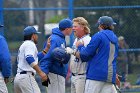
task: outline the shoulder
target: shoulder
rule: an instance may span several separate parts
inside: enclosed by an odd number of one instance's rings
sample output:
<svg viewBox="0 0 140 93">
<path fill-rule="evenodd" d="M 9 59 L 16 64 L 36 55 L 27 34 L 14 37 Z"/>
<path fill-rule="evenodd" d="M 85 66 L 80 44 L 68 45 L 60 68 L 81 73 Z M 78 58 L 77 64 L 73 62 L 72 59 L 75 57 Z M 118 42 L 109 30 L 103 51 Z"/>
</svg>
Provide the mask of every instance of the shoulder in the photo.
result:
<svg viewBox="0 0 140 93">
<path fill-rule="evenodd" d="M 61 37 L 60 36 L 56 34 L 52 34 L 51 37 L 52 42 L 53 41 L 57 41 L 61 39 Z"/>
<path fill-rule="evenodd" d="M 98 32 L 96 33 L 91 37 L 91 41 L 96 41 L 94 42 L 102 40 L 102 33 Z"/>
<path fill-rule="evenodd" d="M 2 36 L 0 34 L 0 40 L 2 40 L 6 41 L 6 39 Z"/>
<path fill-rule="evenodd" d="M 94 38 L 101 38 L 102 34 L 102 32 L 100 31 L 96 33 L 91 37 Z"/>
<path fill-rule="evenodd" d="M 7 45 L 6 39 L 2 36 L 0 34 L 0 42 L 3 46 Z"/>
<path fill-rule="evenodd" d="M 86 35 L 83 39 L 84 40 L 90 40 L 91 39 L 90 35 Z"/>
<path fill-rule="evenodd" d="M 29 40 L 30 41 L 24 41 L 22 45 L 23 46 L 28 47 L 32 47 L 32 48 L 36 47 L 35 43 L 34 42 Z"/>
</svg>

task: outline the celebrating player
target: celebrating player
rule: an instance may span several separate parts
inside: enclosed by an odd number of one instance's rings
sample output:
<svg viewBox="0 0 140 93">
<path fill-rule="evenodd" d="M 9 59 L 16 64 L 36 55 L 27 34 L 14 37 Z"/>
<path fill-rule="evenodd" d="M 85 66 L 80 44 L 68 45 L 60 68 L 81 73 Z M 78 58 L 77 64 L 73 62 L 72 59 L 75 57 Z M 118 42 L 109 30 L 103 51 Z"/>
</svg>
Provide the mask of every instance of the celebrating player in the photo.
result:
<svg viewBox="0 0 140 93">
<path fill-rule="evenodd" d="M 71 55 L 70 68 L 72 74 L 71 81 L 71 93 L 84 93 L 85 84 L 86 76 L 86 69 L 87 63 L 85 62 L 81 62 L 81 59 L 76 57 L 77 56 Z M 85 47 L 86 47 L 89 42 L 90 42 L 91 38 L 89 35 L 90 31 L 88 22 L 82 17 L 76 17 L 78 18 L 74 18 L 73 21 L 73 30 L 76 37 L 76 38 L 73 44 L 73 49 L 76 50 L 77 50 L 76 43 L 77 41 L 82 42 L 83 42 Z"/>
<path fill-rule="evenodd" d="M 97 23 L 99 31 L 98 33 L 97 33 L 93 36 L 92 37 L 90 43 L 86 46 L 88 47 L 83 47 L 80 42 L 77 42 L 78 50 L 80 51 L 76 52 L 70 48 L 66 48 L 67 53 L 73 54 L 77 56 L 78 57 L 80 57 L 83 62 L 88 61 L 87 71 L 86 74 L 86 78 L 85 93 L 117 93 L 115 88 L 114 85 L 116 82 L 116 59 L 118 55 L 118 40 L 116 36 L 112 30 L 114 29 L 114 25 L 116 24 L 111 17 L 107 16 L 103 16 L 99 18 Z"/>
<path fill-rule="evenodd" d="M 37 34 L 39 33 L 33 26 L 29 26 L 25 28 L 23 34 L 24 32 L 24 41 L 22 45 L 20 46 L 17 60 L 18 62 L 18 67 L 16 76 L 14 82 L 14 89 L 15 93 L 41 93 L 34 76 L 36 73 L 37 72 L 40 76 L 43 81 L 47 80 L 47 76 L 44 72 L 43 73 L 40 69 L 38 65 L 38 55 L 37 57 L 38 51 L 35 44 L 37 44 L 38 36 Z"/>
<path fill-rule="evenodd" d="M 47 93 L 65 93 L 65 79 L 67 72 L 68 68 L 68 64 L 61 64 L 61 63 L 54 60 L 51 56 L 52 52 L 55 48 L 60 47 L 65 48 L 66 46 L 65 37 L 66 35 L 70 35 L 72 31 L 72 21 L 69 19 L 64 19 L 59 22 L 59 27 L 52 29 L 52 32 L 50 44 L 51 45 L 49 50 L 48 52 L 40 62 L 40 66 L 42 70 L 43 71 L 47 74 L 50 80 L 50 84 L 48 86 Z"/>
<path fill-rule="evenodd" d="M 4 37 L 0 35 L 0 51 L 1 49 L 0 54 L 0 92 L 3 93 L 8 93 L 7 86 L 6 88 L 6 83 L 8 83 L 8 78 L 10 77 L 11 73 L 11 64 L 10 55 L 9 51 L 8 46 Z M 0 28 L 4 27 L 2 26 L 4 25 L 0 25 Z"/>
</svg>

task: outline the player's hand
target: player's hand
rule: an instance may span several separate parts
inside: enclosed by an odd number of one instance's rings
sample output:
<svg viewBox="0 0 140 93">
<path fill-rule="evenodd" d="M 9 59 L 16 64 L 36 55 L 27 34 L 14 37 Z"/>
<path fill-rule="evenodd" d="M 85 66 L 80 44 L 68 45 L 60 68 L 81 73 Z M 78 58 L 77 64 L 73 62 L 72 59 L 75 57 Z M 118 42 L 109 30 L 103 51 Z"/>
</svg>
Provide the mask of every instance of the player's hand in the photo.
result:
<svg viewBox="0 0 140 93">
<path fill-rule="evenodd" d="M 4 78 L 5 83 L 7 84 L 9 82 L 9 78 Z"/>
<path fill-rule="evenodd" d="M 117 73 L 116 78 L 116 84 L 119 88 L 120 87 L 120 83 L 119 76 Z"/>
<path fill-rule="evenodd" d="M 76 47 L 81 46 L 79 45 L 84 45 L 84 41 L 77 41 L 76 43 Z"/>
<path fill-rule="evenodd" d="M 66 47 L 65 50 L 67 54 L 74 54 L 74 50 L 69 47 Z"/>
<path fill-rule="evenodd" d="M 48 76 L 43 72 L 42 72 L 39 74 L 42 80 L 42 81 L 46 81 L 48 78 Z"/>
<path fill-rule="evenodd" d="M 49 37 L 47 41 L 47 47 L 45 47 L 49 49 L 51 45 L 50 44 L 51 37 Z"/>
<path fill-rule="evenodd" d="M 47 43 L 46 48 L 42 51 L 44 55 L 49 51 L 50 47 L 50 42 L 51 38 L 49 37 L 47 41 Z"/>
</svg>

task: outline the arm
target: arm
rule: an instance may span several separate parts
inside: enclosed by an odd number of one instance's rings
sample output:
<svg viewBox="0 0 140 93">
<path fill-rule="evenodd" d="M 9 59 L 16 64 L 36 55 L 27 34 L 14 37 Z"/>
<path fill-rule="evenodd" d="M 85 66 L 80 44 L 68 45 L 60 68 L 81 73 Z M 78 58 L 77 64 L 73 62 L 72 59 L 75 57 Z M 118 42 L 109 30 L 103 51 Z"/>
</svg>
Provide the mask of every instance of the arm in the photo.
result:
<svg viewBox="0 0 140 93">
<path fill-rule="evenodd" d="M 39 61 L 46 55 L 49 50 L 49 48 L 47 46 L 45 49 L 37 54 L 38 58 L 38 62 Z"/>
<path fill-rule="evenodd" d="M 11 74 L 11 62 L 10 55 L 9 51 L 8 46 L 5 39 L 3 38 L 1 38 L 0 41 L 0 51 L 1 49 L 0 56 L 0 64 L 1 68 L 0 66 L 2 74 L 4 77 L 5 78 L 9 78 Z"/>
<path fill-rule="evenodd" d="M 50 48 L 46 55 L 42 58 L 40 62 L 40 66 L 44 73 L 45 72 L 47 75 L 49 72 L 49 67 L 50 67 L 52 63 L 51 54 L 53 49 L 57 47 L 57 41 L 55 40 L 51 40 L 50 44 L 51 44 Z"/>
<path fill-rule="evenodd" d="M 38 53 L 38 60 L 40 61 L 49 50 L 50 48 L 50 36 L 47 41 L 47 46 L 45 43 L 45 49 L 42 51 Z"/>
<path fill-rule="evenodd" d="M 93 36 L 92 36 L 91 40 L 87 46 L 87 47 L 78 46 L 79 51 L 80 53 L 80 57 L 82 61 L 87 61 L 91 59 L 91 57 L 92 59 L 95 54 L 98 48 L 101 41 L 100 36 L 99 38 L 99 33 L 98 33 L 96 34 Z"/>
<path fill-rule="evenodd" d="M 48 78 L 46 74 L 42 71 L 41 70 L 39 66 L 37 65 L 36 65 L 33 67 L 39 75 L 41 77 L 42 81 L 46 81 Z"/>
<path fill-rule="evenodd" d="M 79 52 L 78 50 L 77 52 L 72 50 L 73 49 L 67 48 L 66 47 L 66 52 L 74 55 L 79 58 L 82 58 L 80 59 L 84 62 L 86 62 L 92 58 L 95 54 L 101 41 L 100 42 L 100 38 L 98 34 L 98 33 L 94 35 L 91 40 L 87 46 L 88 47 L 84 47 L 84 46 L 80 44 L 78 47 Z"/>
<path fill-rule="evenodd" d="M 33 56 L 34 55 L 29 54 L 31 55 L 27 55 L 26 58 L 26 60 L 29 65 L 34 68 L 39 75 L 43 81 L 47 80 L 47 75 L 42 71 L 41 70 L 38 65 Z"/>
</svg>

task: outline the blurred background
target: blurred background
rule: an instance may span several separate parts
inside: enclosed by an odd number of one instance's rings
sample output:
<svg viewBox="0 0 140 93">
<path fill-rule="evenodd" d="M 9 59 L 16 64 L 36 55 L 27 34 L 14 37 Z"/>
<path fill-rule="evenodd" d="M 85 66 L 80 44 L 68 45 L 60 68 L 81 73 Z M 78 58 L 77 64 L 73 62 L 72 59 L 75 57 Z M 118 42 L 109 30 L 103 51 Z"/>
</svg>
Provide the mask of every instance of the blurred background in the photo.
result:
<svg viewBox="0 0 140 93">
<path fill-rule="evenodd" d="M 119 55 L 117 63 L 117 71 L 121 78 L 120 77 L 121 83 L 121 91 L 124 93 L 140 93 L 140 26 L 140 1 L 138 0 L 0 0 L 0 12 L 3 13 L 3 18 L 1 18 L 2 23 L 4 23 L 4 28 L 3 32 L 0 32 L 3 36 L 4 35 L 7 40 L 12 57 L 13 71 L 13 78 L 16 72 L 16 58 L 18 49 L 21 44 L 23 40 L 23 36 L 22 32 L 25 26 L 32 25 L 37 29 L 43 33 L 39 36 L 39 41 L 37 46 L 39 51 L 41 51 L 43 47 L 43 44 L 48 37 L 51 33 L 51 29 L 58 26 L 58 22 L 63 18 L 68 18 L 72 19 L 75 17 L 81 16 L 88 20 L 91 30 L 91 36 L 98 31 L 97 27 L 95 27 L 95 25 L 99 17 L 104 15 L 111 16 L 117 24 L 115 27 L 115 32 L 118 37 L 120 50 L 119 51 Z M 72 46 L 73 40 L 74 40 L 74 36 L 72 34 L 71 36 L 66 38 L 67 44 L 67 46 Z M 70 79 L 67 79 L 66 88 L 66 93 L 70 93 Z M 8 83 L 8 85 L 9 93 L 14 93 L 13 90 L 13 83 Z M 40 85 L 42 93 L 46 93 L 46 89 Z M 37 75 L 36 78 L 39 84 L 40 84 L 40 80 Z"/>
</svg>

